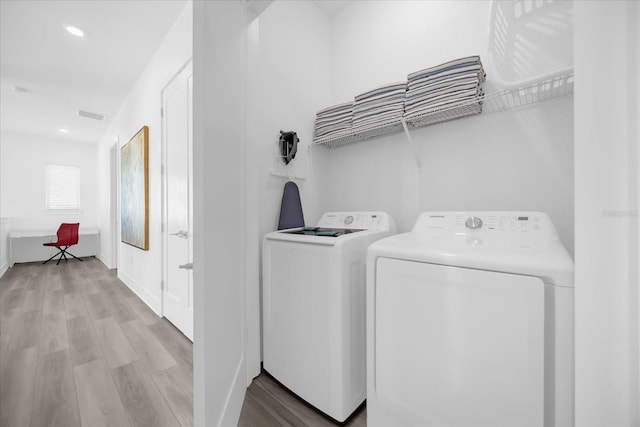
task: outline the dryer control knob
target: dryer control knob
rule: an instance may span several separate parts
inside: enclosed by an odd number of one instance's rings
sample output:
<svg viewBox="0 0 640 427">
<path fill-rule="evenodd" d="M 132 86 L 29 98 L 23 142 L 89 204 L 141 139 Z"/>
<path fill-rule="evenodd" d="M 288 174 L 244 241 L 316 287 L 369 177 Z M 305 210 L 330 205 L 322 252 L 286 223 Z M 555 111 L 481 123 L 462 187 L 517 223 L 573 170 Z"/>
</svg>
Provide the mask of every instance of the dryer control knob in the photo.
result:
<svg viewBox="0 0 640 427">
<path fill-rule="evenodd" d="M 472 229 L 477 229 L 482 227 L 483 223 L 480 217 L 471 216 L 466 220 L 465 225 L 467 228 Z"/>
</svg>

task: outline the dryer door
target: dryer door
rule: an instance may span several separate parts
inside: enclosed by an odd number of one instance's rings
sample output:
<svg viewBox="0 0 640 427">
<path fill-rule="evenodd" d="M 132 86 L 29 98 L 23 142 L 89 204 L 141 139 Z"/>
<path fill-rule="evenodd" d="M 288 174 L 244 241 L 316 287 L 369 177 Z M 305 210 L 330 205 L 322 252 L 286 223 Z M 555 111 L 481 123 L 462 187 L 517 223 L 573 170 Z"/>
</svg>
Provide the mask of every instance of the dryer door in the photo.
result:
<svg viewBox="0 0 640 427">
<path fill-rule="evenodd" d="M 539 278 L 383 258 L 377 259 L 374 295 L 374 324 L 373 386 L 377 400 L 397 417 L 398 425 L 443 426 L 543 426 L 544 416 L 544 284 Z"/>
</svg>

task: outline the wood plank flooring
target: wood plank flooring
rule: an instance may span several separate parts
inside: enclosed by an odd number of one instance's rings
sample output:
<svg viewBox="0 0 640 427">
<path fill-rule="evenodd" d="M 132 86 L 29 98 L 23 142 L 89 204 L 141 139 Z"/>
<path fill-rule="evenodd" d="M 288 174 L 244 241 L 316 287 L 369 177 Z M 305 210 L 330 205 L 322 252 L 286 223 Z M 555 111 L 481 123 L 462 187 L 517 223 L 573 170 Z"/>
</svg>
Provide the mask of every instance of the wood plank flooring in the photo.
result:
<svg viewBox="0 0 640 427">
<path fill-rule="evenodd" d="M 108 269 L 98 260 L 92 257 L 81 262 L 74 260 L 59 265 L 34 263 L 14 265 L 0 280 L 0 427 L 83 426 L 89 427 L 104 426 L 193 426 L 193 367 L 192 344 L 169 321 L 160 318 Z M 267 375 L 263 374 L 254 380 L 247 391 L 239 422 L 239 427 L 286 426 L 332 426 L 336 424 L 292 394 Z M 355 427 L 366 427 L 366 409 L 360 409 L 345 425 Z"/>
<path fill-rule="evenodd" d="M 326 427 L 338 425 L 294 395 L 269 376 L 264 373 L 254 379 L 247 391 L 238 425 L 239 427 L 268 426 L 311 426 Z M 366 427 L 366 407 L 361 407 L 342 425 L 350 427 Z"/>
<path fill-rule="evenodd" d="M 81 262 L 74 260 L 58 265 L 37 263 L 17 264 L 0 279 L 0 426 L 62 426 L 66 427 L 81 426 L 168 426 L 185 427 L 193 425 L 193 377 L 192 344 L 171 324 L 154 313 L 100 261 L 92 257 Z"/>
</svg>

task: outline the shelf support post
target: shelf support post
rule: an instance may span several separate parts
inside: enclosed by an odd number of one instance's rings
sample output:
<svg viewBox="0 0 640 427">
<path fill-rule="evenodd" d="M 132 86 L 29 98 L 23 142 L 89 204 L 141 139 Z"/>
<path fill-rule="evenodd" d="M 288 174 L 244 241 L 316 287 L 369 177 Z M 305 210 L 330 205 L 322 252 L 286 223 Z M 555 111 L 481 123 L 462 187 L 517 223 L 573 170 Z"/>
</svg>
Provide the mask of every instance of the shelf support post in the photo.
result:
<svg viewBox="0 0 640 427">
<path fill-rule="evenodd" d="M 410 146 L 412 150 L 416 165 L 419 171 L 421 170 L 421 163 L 420 158 L 417 151 L 417 148 L 412 138 L 407 125 L 404 117 L 400 118 L 404 131 L 405 135 Z"/>
</svg>

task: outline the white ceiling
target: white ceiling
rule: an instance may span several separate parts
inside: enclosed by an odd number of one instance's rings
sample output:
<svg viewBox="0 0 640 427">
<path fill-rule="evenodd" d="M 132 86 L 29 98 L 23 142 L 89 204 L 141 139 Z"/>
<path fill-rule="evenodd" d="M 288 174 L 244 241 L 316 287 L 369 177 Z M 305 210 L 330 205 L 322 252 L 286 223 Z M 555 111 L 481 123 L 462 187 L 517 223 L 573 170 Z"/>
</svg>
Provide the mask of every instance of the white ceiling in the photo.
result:
<svg viewBox="0 0 640 427">
<path fill-rule="evenodd" d="M 316 0 L 314 3 L 327 13 L 329 16 L 333 16 L 344 8 L 349 2 L 349 0 Z"/>
<path fill-rule="evenodd" d="M 170 28 L 186 4 L 186 0 L 76 0 L 64 1 L 0 0 L 0 130 L 96 144 L 105 132 L 111 120 Z M 76 38 L 62 28 L 63 23 L 73 24 L 86 32 L 86 38 Z M 77 116 L 78 109 L 106 115 L 102 122 Z M 14 86 L 25 88 L 28 92 L 18 93 L 13 90 Z M 59 133 L 58 128 L 68 128 L 69 134 Z"/>
</svg>

